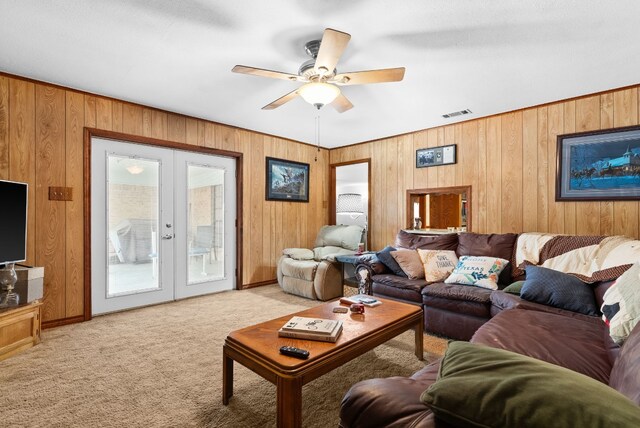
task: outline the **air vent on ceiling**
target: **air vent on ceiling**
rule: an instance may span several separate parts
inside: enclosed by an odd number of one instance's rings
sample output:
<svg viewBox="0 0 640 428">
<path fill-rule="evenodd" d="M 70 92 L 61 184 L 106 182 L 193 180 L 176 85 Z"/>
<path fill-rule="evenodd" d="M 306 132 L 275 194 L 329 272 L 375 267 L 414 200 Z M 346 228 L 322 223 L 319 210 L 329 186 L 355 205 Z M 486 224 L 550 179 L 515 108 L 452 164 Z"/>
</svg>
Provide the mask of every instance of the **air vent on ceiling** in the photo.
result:
<svg viewBox="0 0 640 428">
<path fill-rule="evenodd" d="M 469 109 L 465 109 L 465 110 L 458 111 L 442 115 L 443 118 L 450 118 L 468 114 L 472 113 L 473 112 Z"/>
</svg>

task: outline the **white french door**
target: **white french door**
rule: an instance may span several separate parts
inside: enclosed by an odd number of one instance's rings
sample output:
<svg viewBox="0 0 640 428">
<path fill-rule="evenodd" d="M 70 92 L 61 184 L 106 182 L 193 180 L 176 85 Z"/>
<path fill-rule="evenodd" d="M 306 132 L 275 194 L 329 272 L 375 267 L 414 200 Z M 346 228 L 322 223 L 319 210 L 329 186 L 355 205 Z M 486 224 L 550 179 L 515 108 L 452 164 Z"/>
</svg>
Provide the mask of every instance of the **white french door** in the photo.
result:
<svg viewBox="0 0 640 428">
<path fill-rule="evenodd" d="M 91 154 L 91 221 L 92 311 L 94 315 L 235 288 L 235 212 L 235 159 L 97 138 L 93 138 Z"/>
</svg>

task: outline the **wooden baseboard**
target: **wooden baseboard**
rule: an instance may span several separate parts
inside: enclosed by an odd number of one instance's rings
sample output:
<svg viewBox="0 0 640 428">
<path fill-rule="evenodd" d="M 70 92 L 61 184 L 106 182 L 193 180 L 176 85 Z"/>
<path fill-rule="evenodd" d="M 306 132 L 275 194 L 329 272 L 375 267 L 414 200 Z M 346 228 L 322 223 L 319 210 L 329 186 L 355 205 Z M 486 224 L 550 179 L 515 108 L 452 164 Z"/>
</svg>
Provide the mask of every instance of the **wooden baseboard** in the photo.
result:
<svg viewBox="0 0 640 428">
<path fill-rule="evenodd" d="M 270 280 L 258 282 L 246 284 L 243 284 L 241 289 L 246 289 L 253 288 L 261 286 L 269 285 L 277 283 L 277 279 L 274 279 Z"/>
<path fill-rule="evenodd" d="M 46 329 L 65 325 L 77 323 L 85 321 L 85 317 L 81 315 L 82 316 L 78 316 L 61 319 L 48 321 L 44 321 L 42 324 L 42 330 Z"/>
</svg>

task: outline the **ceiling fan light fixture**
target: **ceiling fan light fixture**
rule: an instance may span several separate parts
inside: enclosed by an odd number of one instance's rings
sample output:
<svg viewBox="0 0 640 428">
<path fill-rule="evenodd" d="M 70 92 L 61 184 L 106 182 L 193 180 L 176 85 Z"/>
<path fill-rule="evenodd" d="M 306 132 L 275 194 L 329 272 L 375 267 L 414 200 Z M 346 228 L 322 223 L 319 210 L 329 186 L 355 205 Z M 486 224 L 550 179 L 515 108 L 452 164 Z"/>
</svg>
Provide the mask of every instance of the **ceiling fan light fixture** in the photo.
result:
<svg viewBox="0 0 640 428">
<path fill-rule="evenodd" d="M 340 89 L 336 86 L 327 83 L 319 82 L 313 82 L 304 85 L 298 90 L 299 95 L 307 102 L 315 106 L 319 109 L 323 106 L 332 102 L 340 95 Z"/>
</svg>

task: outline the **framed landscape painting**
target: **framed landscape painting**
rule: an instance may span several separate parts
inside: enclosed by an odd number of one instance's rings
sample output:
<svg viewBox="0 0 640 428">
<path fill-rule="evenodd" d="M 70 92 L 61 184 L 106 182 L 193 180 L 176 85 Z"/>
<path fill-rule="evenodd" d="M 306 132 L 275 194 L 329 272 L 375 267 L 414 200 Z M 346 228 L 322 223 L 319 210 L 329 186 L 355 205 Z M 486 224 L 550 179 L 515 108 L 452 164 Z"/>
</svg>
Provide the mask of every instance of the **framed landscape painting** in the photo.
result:
<svg viewBox="0 0 640 428">
<path fill-rule="evenodd" d="M 563 135 L 558 136 L 556 192 L 556 201 L 613 200 L 640 200 L 640 126 L 622 128 Z"/>
<path fill-rule="evenodd" d="M 420 168 L 443 165 L 454 164 L 457 162 L 456 155 L 456 144 L 429 148 L 420 149 L 416 150 L 416 168 Z"/>
<path fill-rule="evenodd" d="M 309 202 L 309 164 L 268 157 L 266 159 L 266 200 L 298 202 Z"/>
</svg>

